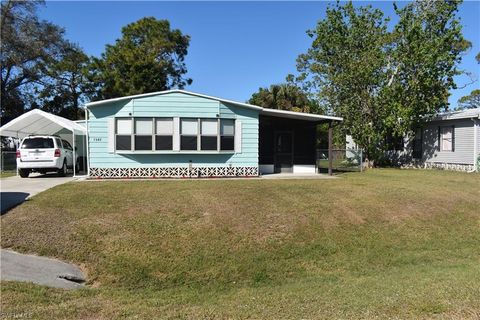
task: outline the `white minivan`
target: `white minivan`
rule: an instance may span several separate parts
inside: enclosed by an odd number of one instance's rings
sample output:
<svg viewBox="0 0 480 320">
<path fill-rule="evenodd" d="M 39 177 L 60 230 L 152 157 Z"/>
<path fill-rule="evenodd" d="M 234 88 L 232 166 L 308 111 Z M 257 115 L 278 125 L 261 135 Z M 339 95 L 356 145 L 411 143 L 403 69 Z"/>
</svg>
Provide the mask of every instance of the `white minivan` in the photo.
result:
<svg viewBox="0 0 480 320">
<path fill-rule="evenodd" d="M 78 164 L 78 156 L 74 159 L 74 154 L 73 149 L 69 142 L 57 136 L 45 136 L 38 135 L 25 137 L 21 142 L 16 152 L 18 174 L 23 178 L 28 177 L 31 172 L 38 172 L 44 174 L 48 172 L 56 172 L 61 176 L 66 176 L 68 168 L 73 168 L 74 161 Z"/>
</svg>

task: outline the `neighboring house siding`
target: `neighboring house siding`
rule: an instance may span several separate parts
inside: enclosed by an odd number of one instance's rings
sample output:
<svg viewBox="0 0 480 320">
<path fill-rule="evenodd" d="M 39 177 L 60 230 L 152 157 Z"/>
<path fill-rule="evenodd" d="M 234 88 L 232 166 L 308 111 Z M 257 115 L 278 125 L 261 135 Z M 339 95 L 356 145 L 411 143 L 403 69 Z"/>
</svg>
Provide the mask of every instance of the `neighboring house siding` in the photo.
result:
<svg viewBox="0 0 480 320">
<path fill-rule="evenodd" d="M 474 132 L 473 121 L 469 119 L 462 119 L 458 120 L 448 120 L 432 122 L 425 126 L 423 133 L 422 156 L 422 161 L 428 163 L 468 164 L 473 166 L 474 138 Z M 454 126 L 454 151 L 441 151 L 439 147 L 438 134 L 439 127 L 447 127 L 449 126 Z"/>
<path fill-rule="evenodd" d="M 385 155 L 392 164 L 400 166 L 410 166 L 432 168 L 436 168 L 471 171 L 475 169 L 475 157 L 478 164 L 480 153 L 480 120 L 477 113 L 467 117 L 458 119 L 445 119 L 432 121 L 426 124 L 422 130 L 422 148 L 421 159 L 413 158 L 413 139 L 404 138 L 404 149 L 399 151 L 387 151 Z M 439 144 L 439 128 L 444 127 L 454 127 L 454 146 L 453 151 L 442 151 Z M 477 139 L 476 141 L 477 147 L 475 151 L 475 128 L 473 118 L 477 126 Z M 349 135 L 347 136 L 347 146 L 355 144 Z"/>
<path fill-rule="evenodd" d="M 192 167 L 238 166 L 245 167 L 258 167 L 258 111 L 233 105 L 225 104 L 215 100 L 179 93 L 170 93 L 161 95 L 139 98 L 90 107 L 90 118 L 88 122 L 89 132 L 90 168 L 127 168 L 176 167 L 187 167 L 192 160 Z M 241 153 L 215 154 L 192 154 L 184 153 L 162 154 L 121 154 L 108 152 L 108 119 L 115 117 L 169 117 L 192 118 L 217 118 L 217 114 L 222 118 L 228 118 L 242 121 L 242 143 Z"/>
</svg>

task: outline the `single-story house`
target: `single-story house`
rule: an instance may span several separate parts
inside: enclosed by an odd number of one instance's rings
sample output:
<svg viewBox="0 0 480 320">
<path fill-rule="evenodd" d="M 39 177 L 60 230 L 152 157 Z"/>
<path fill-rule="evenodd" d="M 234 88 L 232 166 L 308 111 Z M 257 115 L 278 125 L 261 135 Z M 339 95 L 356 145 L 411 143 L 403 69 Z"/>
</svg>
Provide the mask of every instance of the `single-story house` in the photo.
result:
<svg viewBox="0 0 480 320">
<path fill-rule="evenodd" d="M 273 172 L 316 173 L 316 126 L 321 123 L 332 123 L 343 119 L 337 117 L 269 109 L 248 104 L 181 90 L 170 90 L 91 102 L 86 105 L 87 150 L 89 165 L 88 176 L 102 178 L 129 177 L 199 177 L 222 176 L 255 176 Z"/>
<path fill-rule="evenodd" d="M 399 143 L 395 149 L 387 152 L 387 156 L 395 165 L 428 168 L 434 168 L 464 171 L 478 171 L 480 158 L 480 108 L 459 111 L 447 112 L 437 115 L 427 122 L 422 128 L 418 128 L 413 139 L 406 137 Z M 347 148 L 352 148 L 355 144 L 351 137 L 347 136 Z"/>
</svg>

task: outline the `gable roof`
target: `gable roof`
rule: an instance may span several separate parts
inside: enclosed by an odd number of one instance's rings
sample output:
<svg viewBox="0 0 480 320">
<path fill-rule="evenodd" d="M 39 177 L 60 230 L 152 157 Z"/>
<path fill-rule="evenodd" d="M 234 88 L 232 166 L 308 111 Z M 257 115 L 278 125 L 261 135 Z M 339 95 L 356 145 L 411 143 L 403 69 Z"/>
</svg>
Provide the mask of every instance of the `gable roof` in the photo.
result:
<svg viewBox="0 0 480 320">
<path fill-rule="evenodd" d="M 8 136 L 22 138 L 31 135 L 51 135 L 58 132 L 64 128 L 75 133 L 85 135 L 87 131 L 85 127 L 68 119 L 48 113 L 39 109 L 35 109 L 21 115 L 4 125 L 0 129 L 0 136 Z"/>
<path fill-rule="evenodd" d="M 85 104 L 86 108 L 93 106 L 97 106 L 109 103 L 122 101 L 139 98 L 149 97 L 159 95 L 163 95 L 171 93 L 180 93 L 199 97 L 213 100 L 242 107 L 259 111 L 260 114 L 280 117 L 313 121 L 329 120 L 338 121 L 343 121 L 341 117 L 328 116 L 306 113 L 265 108 L 258 106 L 225 99 L 178 89 L 174 89 L 170 90 L 134 95 L 121 97 L 92 102 Z"/>
<path fill-rule="evenodd" d="M 234 101 L 206 95 L 178 89 L 174 89 L 170 90 L 162 91 L 141 94 L 121 97 L 92 102 L 85 104 L 86 107 L 95 106 L 109 103 L 139 98 L 149 97 L 159 95 L 163 95 L 173 93 L 180 93 L 199 97 L 237 105 L 248 108 L 257 110 L 261 110 L 262 108 L 258 106 L 253 105 Z"/>
</svg>

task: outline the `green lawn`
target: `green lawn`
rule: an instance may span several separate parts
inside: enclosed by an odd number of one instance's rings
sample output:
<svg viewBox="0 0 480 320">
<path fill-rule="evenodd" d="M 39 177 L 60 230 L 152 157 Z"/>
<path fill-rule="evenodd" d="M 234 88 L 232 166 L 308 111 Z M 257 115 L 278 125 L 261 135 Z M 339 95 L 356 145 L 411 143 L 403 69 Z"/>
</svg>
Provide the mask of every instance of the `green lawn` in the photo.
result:
<svg viewBox="0 0 480 320">
<path fill-rule="evenodd" d="M 64 291 L 23 283 L 1 282 L 1 314 L 21 314 L 40 319 L 74 318 L 79 319 L 150 318 L 219 319 L 231 318 L 276 319 L 444 318 L 477 319 L 480 314 L 480 175 L 437 171 L 390 169 L 345 174 L 334 180 L 269 180 L 107 181 L 73 182 L 42 193 L 1 217 L 1 246 L 24 252 L 56 257 L 79 264 L 88 274 L 89 288 L 77 291 Z"/>
<path fill-rule="evenodd" d="M 4 171 L 0 172 L 0 178 L 4 178 L 14 176 L 16 175 L 16 172 L 14 171 Z"/>
</svg>

